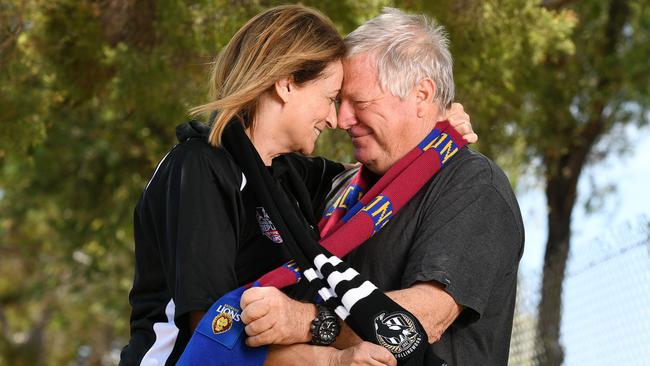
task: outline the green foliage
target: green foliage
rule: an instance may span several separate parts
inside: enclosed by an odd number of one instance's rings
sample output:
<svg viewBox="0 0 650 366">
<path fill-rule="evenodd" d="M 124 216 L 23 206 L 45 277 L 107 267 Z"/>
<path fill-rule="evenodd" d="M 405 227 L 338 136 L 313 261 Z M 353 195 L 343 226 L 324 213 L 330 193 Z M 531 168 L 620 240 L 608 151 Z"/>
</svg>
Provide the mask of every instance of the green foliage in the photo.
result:
<svg viewBox="0 0 650 366">
<path fill-rule="evenodd" d="M 110 351 L 124 344 L 128 337 L 128 295 L 133 272 L 132 208 L 158 161 L 175 142 L 174 126 L 188 118 L 188 108 L 206 102 L 208 65 L 219 50 L 246 20 L 265 8 L 286 2 L 273 0 L 230 1 L 226 0 L 166 1 L 142 0 L 0 0 L 0 365 L 67 364 L 84 357 L 85 364 L 99 364 Z M 309 0 L 301 2 L 319 9 L 332 18 L 343 34 L 380 12 L 385 5 L 433 14 L 449 30 L 454 57 L 458 99 L 465 105 L 481 138 L 479 149 L 500 161 L 515 177 L 532 161 L 544 161 L 548 155 L 570 148 L 595 101 L 604 100 L 608 108 L 608 125 L 638 119 L 648 105 L 649 18 L 647 1 L 632 2 L 626 36 L 609 56 L 593 57 L 594 52 L 604 45 L 596 35 L 606 24 L 607 2 L 586 1 L 564 10 L 548 10 L 532 0 L 456 1 Z M 317 151 L 331 158 L 351 162 L 350 148 L 344 131 L 324 135 Z M 613 81 L 603 88 L 598 75 L 611 75 Z M 82 345 L 92 347 L 88 357 L 79 354 Z"/>
</svg>

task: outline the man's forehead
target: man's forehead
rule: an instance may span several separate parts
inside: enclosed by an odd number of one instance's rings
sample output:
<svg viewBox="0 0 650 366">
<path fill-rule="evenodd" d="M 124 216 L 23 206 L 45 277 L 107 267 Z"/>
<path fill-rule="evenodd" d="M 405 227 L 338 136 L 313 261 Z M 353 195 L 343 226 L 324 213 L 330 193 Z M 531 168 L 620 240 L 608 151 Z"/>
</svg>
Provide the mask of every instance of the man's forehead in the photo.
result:
<svg viewBox="0 0 650 366">
<path fill-rule="evenodd" d="M 378 82 L 376 59 L 374 55 L 366 53 L 362 53 L 345 59 L 343 61 L 344 76 L 343 89 L 343 93 L 349 95 L 360 93 L 362 93 L 377 86 Z"/>
</svg>

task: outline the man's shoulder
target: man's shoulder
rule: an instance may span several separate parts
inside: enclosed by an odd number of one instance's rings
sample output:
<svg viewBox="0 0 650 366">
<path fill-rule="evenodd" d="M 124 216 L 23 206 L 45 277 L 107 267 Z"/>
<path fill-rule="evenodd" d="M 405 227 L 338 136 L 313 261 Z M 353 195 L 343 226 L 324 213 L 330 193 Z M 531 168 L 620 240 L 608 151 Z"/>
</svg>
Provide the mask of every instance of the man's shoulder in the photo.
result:
<svg viewBox="0 0 650 366">
<path fill-rule="evenodd" d="M 512 214 L 517 226 L 522 228 L 521 230 L 523 235 L 523 221 L 521 217 L 520 209 L 512 186 L 506 174 L 494 161 L 482 154 L 469 148 L 463 148 L 459 153 L 455 160 L 443 169 L 433 180 L 433 184 L 429 187 L 430 193 L 426 196 L 431 196 L 431 191 L 436 191 L 439 193 L 444 193 L 456 191 L 461 192 L 473 192 L 474 195 L 493 195 L 498 196 Z"/>
<path fill-rule="evenodd" d="M 453 189 L 461 189 L 480 185 L 491 186 L 502 194 L 509 195 L 514 195 L 509 179 L 503 170 L 492 160 L 479 152 L 469 148 L 465 148 L 459 151 L 458 156 L 439 172 L 438 179 L 444 180 L 447 186 L 453 187 Z"/>
</svg>

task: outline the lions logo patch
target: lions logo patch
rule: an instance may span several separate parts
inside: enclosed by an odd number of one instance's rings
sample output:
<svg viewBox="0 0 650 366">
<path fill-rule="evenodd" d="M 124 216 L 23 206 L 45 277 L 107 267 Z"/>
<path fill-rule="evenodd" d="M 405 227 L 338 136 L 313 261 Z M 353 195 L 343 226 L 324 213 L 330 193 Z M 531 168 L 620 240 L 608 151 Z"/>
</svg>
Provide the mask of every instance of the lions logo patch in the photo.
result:
<svg viewBox="0 0 650 366">
<path fill-rule="evenodd" d="M 224 312 L 219 314 L 220 315 L 215 316 L 212 322 L 212 329 L 214 334 L 218 334 L 226 332 L 231 329 L 233 322 L 232 318 L 230 314 Z"/>
<path fill-rule="evenodd" d="M 423 336 L 417 330 L 415 321 L 408 314 L 400 312 L 395 312 L 387 315 L 384 311 L 375 318 L 375 330 L 377 339 L 380 345 L 389 350 L 399 360 L 407 357 L 421 344 Z"/>
<path fill-rule="evenodd" d="M 229 349 L 233 349 L 244 332 L 245 325 L 241 320 L 241 310 L 238 306 L 242 294 L 245 290 L 245 287 L 241 287 L 224 295 L 211 306 L 199 323 L 195 331 Z"/>
<path fill-rule="evenodd" d="M 284 243 L 278 231 L 267 213 L 263 207 L 256 207 L 256 217 L 262 233 L 272 241 L 279 244 Z"/>
</svg>

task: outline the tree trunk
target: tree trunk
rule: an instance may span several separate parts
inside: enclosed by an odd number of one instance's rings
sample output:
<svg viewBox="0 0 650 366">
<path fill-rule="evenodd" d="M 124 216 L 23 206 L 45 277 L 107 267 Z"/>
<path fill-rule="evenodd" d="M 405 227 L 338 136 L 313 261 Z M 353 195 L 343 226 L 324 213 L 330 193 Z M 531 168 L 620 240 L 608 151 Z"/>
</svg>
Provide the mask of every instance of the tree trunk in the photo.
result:
<svg viewBox="0 0 650 366">
<path fill-rule="evenodd" d="M 594 107 L 594 118 L 589 121 L 581 131 L 580 136 L 568 148 L 568 152 L 560 155 L 556 150 L 547 151 L 544 162 L 547 170 L 546 177 L 546 196 L 548 207 L 548 236 L 544 261 L 542 286 L 540 303 L 538 309 L 538 351 L 544 365 L 555 366 L 560 366 L 564 358 L 564 351 L 560 341 L 561 310 L 563 285 L 567 261 L 570 249 L 572 211 L 576 201 L 578 180 L 586 163 L 588 155 L 596 141 L 603 134 L 605 122 L 602 118 L 603 104 Z"/>
<path fill-rule="evenodd" d="M 572 209 L 576 196 L 576 184 L 572 184 L 566 178 L 561 176 L 561 168 L 558 172 L 548 178 L 547 182 L 546 195 L 549 210 L 548 217 L 548 236 L 544 261 L 542 289 L 538 319 L 538 336 L 541 359 L 544 365 L 560 366 L 564 358 L 564 352 L 560 340 L 561 308 L 563 282 L 570 246 L 570 229 Z"/>
</svg>

